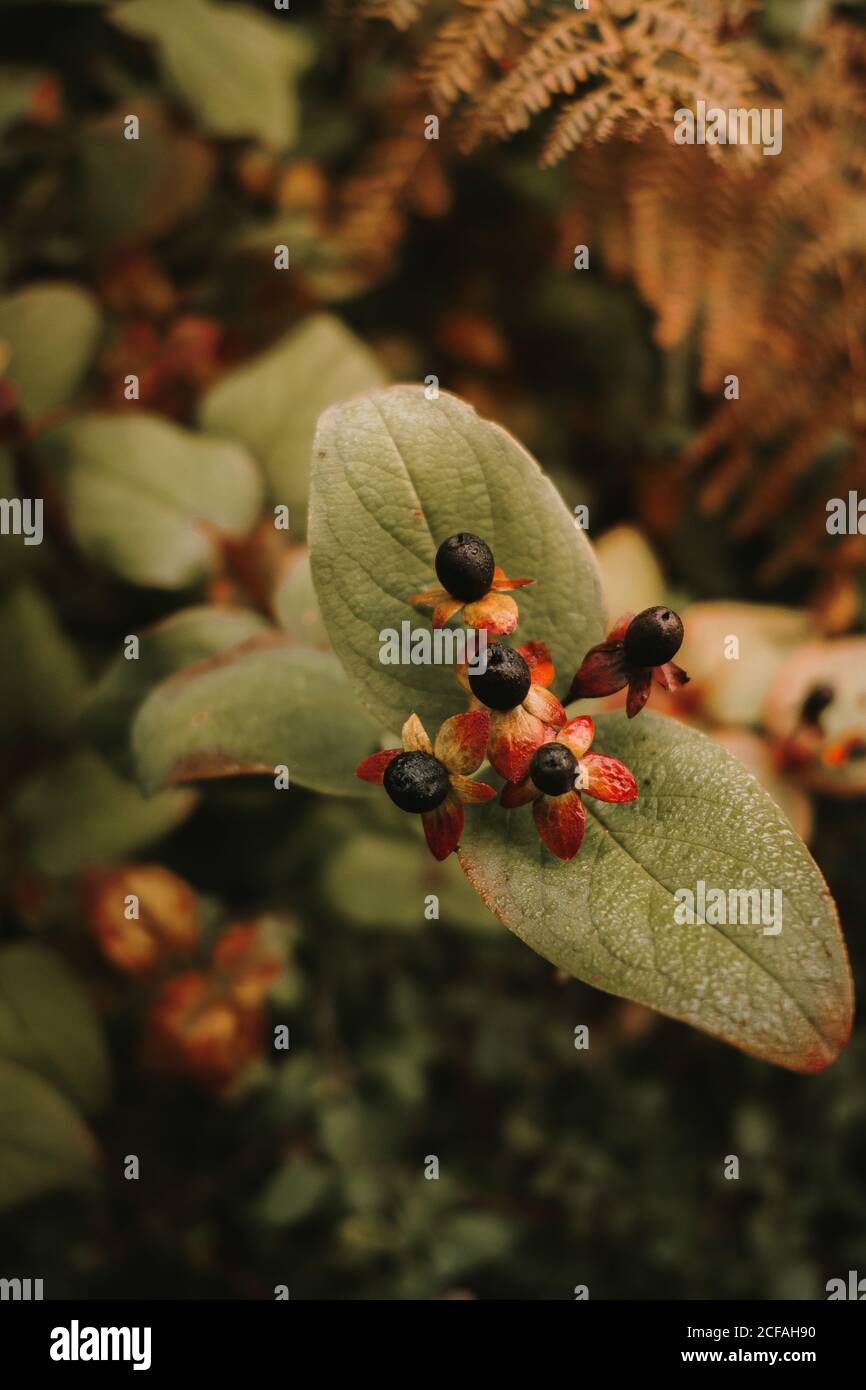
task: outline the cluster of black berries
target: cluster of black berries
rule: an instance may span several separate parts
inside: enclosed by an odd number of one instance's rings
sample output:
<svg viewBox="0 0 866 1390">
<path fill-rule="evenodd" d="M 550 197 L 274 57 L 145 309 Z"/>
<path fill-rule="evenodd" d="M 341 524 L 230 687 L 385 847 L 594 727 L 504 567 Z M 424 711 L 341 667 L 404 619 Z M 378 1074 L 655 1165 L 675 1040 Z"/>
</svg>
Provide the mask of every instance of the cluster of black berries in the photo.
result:
<svg viewBox="0 0 866 1390">
<path fill-rule="evenodd" d="M 585 820 L 581 791 L 608 801 L 631 801 L 637 797 L 637 785 L 630 771 L 618 760 L 590 752 L 594 723 L 586 714 L 569 721 L 565 709 L 549 689 L 555 673 L 547 644 L 536 641 L 515 649 L 495 640 L 488 645 L 485 669 L 458 668 L 457 677 L 469 697 L 469 710 L 446 720 L 432 745 L 417 716 L 411 715 L 403 729 L 403 749 L 389 749 L 364 760 L 356 774 L 364 780 L 381 783 L 399 809 L 420 814 L 431 850 L 440 859 L 457 847 L 463 825 L 463 803 L 490 800 L 496 790 L 470 778 L 486 757 L 506 781 L 499 800 L 508 808 L 531 802 L 539 834 L 554 854 L 565 860 L 572 858 L 582 842 Z M 587 653 L 572 683 L 569 699 L 609 695 L 628 685 L 627 713 L 632 718 L 645 704 L 653 680 L 672 691 L 689 679 L 672 661 L 683 640 L 683 623 L 671 609 L 659 605 L 620 619 L 607 638 Z M 477 535 L 463 531 L 444 540 L 437 550 L 434 567 L 441 587 L 423 591 L 409 601 L 434 608 L 433 626 L 440 626 L 461 610 L 466 624 L 501 636 L 511 633 L 518 623 L 517 604 L 507 591 L 535 582 L 530 579 L 511 580 L 496 566 L 491 548 Z"/>
</svg>

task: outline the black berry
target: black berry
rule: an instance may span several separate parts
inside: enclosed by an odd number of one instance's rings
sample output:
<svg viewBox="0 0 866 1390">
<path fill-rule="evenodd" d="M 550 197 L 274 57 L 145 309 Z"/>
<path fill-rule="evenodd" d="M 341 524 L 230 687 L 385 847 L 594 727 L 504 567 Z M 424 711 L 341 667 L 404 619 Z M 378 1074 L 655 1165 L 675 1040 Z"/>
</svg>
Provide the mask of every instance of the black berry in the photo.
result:
<svg viewBox="0 0 866 1390">
<path fill-rule="evenodd" d="M 469 675 L 469 684 L 474 695 L 489 708 L 500 711 L 511 710 L 521 704 L 530 688 L 531 674 L 526 662 L 517 650 L 497 643 L 488 643 L 486 670 L 482 673 Z"/>
<path fill-rule="evenodd" d="M 536 750 L 530 765 L 530 778 L 539 791 L 549 795 L 557 796 L 574 789 L 577 761 L 574 755 L 564 744 L 555 741 L 543 745 Z"/>
<path fill-rule="evenodd" d="M 682 645 L 684 631 L 681 619 L 674 611 L 661 605 L 641 611 L 630 623 L 624 638 L 624 649 L 627 662 L 634 667 L 656 667 L 670 661 Z"/>
<path fill-rule="evenodd" d="M 443 802 L 449 790 L 449 777 L 446 769 L 433 755 L 420 751 L 399 753 L 389 764 L 384 774 L 383 785 L 390 798 L 401 810 L 418 813 L 433 810 Z"/>
<path fill-rule="evenodd" d="M 492 552 L 485 542 L 471 533 L 458 533 L 445 540 L 438 548 L 435 561 L 435 570 L 441 584 L 451 595 L 465 602 L 470 602 L 480 599 L 490 588 L 494 571 L 494 560 Z"/>
<path fill-rule="evenodd" d="M 819 685 L 812 688 L 805 697 L 801 709 L 801 720 L 804 725 L 811 726 L 819 726 L 821 716 L 834 699 L 835 693 L 833 687 L 829 685 Z"/>
</svg>

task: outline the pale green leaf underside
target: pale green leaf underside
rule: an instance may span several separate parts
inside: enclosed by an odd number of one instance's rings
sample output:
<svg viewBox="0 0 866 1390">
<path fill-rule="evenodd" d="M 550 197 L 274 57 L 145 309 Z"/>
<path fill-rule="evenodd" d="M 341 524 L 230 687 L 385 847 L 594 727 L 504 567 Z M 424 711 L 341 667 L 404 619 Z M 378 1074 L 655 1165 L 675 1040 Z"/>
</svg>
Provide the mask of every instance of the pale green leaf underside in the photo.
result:
<svg viewBox="0 0 866 1390">
<path fill-rule="evenodd" d="M 109 1074 L 108 1056 L 102 1029 L 91 1002 L 72 973 L 68 971 L 60 957 L 38 943 L 13 943 L 0 950 L 0 1058 L 24 1065 L 54 1085 L 85 1111 L 97 1110 L 106 1100 Z"/>
<path fill-rule="evenodd" d="M 379 746 L 376 728 L 359 708 L 334 654 L 293 645 L 275 636 L 246 643 L 231 653 L 195 665 L 158 686 L 142 705 L 133 724 L 132 741 L 140 780 L 146 791 L 190 779 L 256 772 L 273 774 L 278 765 L 288 767 L 290 783 L 332 794 L 359 795 L 371 790 L 353 776 L 357 763 Z"/>
<path fill-rule="evenodd" d="M 70 1104 L 37 1074 L 11 1062 L 0 1060 L 0 1212 L 53 1190 L 88 1186 L 94 1181 L 97 1150 L 92 1135 Z"/>
<path fill-rule="evenodd" d="M 738 761 L 698 731 L 646 712 L 630 723 L 621 712 L 597 716 L 594 749 L 622 759 L 634 772 L 641 790 L 637 804 L 609 805 L 586 796 L 587 830 L 582 850 L 570 864 L 561 863 L 540 844 L 529 806 L 505 813 L 496 803 L 469 810 L 460 860 L 475 889 L 501 920 L 539 954 L 581 980 L 694 1025 L 758 1057 L 798 1071 L 821 1071 L 848 1041 L 853 1005 L 850 971 L 832 899 L 813 860 L 775 803 Z M 782 890 L 782 933 L 764 936 L 760 926 L 676 925 L 674 891 L 696 890 L 698 880 L 722 890 L 757 888 Z"/>
<path fill-rule="evenodd" d="M 413 710 L 432 728 L 466 704 L 450 668 L 432 665 L 381 665 L 379 632 L 405 622 L 429 629 L 431 612 L 409 605 L 409 596 L 436 584 L 434 561 L 437 546 L 450 535 L 463 529 L 479 534 L 492 546 L 497 564 L 511 577 L 533 577 L 537 583 L 516 593 L 521 622 L 512 642 L 542 639 L 551 647 L 557 667 L 556 690 L 564 690 L 588 648 L 604 636 L 600 581 L 591 548 L 549 480 L 519 443 L 499 427 L 480 418 L 472 408 L 448 393 L 427 401 L 422 387 L 398 386 L 336 406 L 322 416 L 314 445 L 309 532 L 313 579 L 333 645 L 366 706 L 389 728 L 398 729 Z"/>
</svg>

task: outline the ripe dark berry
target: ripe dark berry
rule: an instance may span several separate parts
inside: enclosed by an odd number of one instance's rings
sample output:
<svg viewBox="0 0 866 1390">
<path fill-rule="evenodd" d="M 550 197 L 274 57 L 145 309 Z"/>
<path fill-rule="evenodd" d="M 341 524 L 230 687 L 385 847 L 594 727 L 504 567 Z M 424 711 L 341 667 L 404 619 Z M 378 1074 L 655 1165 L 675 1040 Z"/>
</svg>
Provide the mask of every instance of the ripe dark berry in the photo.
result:
<svg viewBox="0 0 866 1390">
<path fill-rule="evenodd" d="M 556 796 L 575 789 L 575 779 L 578 765 L 575 756 L 564 744 L 555 741 L 540 746 L 533 756 L 530 766 L 530 776 L 537 789 L 546 794 Z"/>
<path fill-rule="evenodd" d="M 489 708 L 500 711 L 511 710 L 521 704 L 530 688 L 531 674 L 526 662 L 517 650 L 491 641 L 488 645 L 486 670 L 482 673 L 469 675 L 469 684 L 474 695 Z"/>
<path fill-rule="evenodd" d="M 443 802 L 449 790 L 449 780 L 446 768 L 433 755 L 420 751 L 411 751 L 398 754 L 389 764 L 384 774 L 383 783 L 385 790 L 392 800 L 401 810 L 418 813 L 435 809 Z"/>
<path fill-rule="evenodd" d="M 820 726 L 820 720 L 821 716 L 834 699 L 835 693 L 833 687 L 829 685 L 819 685 L 812 688 L 805 697 L 801 709 L 801 720 L 804 725 L 811 726 Z"/>
<path fill-rule="evenodd" d="M 625 634 L 624 645 L 626 661 L 633 667 L 654 667 L 662 665 L 671 660 L 682 644 L 684 631 L 681 619 L 673 610 L 662 606 L 656 606 L 642 611 L 632 620 Z"/>
<path fill-rule="evenodd" d="M 471 533 L 458 533 L 445 540 L 438 548 L 435 561 L 435 570 L 441 584 L 450 594 L 464 602 L 472 602 L 481 598 L 490 588 L 494 572 L 494 560 L 492 552 L 485 542 Z"/>
</svg>

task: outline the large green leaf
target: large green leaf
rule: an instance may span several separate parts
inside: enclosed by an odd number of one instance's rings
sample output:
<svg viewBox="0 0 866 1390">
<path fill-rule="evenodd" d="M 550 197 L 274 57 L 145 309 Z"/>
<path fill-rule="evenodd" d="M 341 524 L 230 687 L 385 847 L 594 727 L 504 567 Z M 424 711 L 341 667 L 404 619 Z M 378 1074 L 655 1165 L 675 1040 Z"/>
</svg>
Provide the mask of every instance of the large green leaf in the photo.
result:
<svg viewBox="0 0 866 1390">
<path fill-rule="evenodd" d="M 69 1103 L 38 1075 L 14 1063 L 0 1060 L 0 1212 L 48 1192 L 91 1185 L 94 1180 L 97 1151 L 92 1135 Z"/>
<path fill-rule="evenodd" d="M 91 414 L 44 434 L 39 446 L 54 469 L 67 506 L 70 527 L 83 551 L 94 561 L 131 583 L 166 589 L 185 587 L 207 576 L 216 564 L 221 536 L 242 537 L 254 523 L 261 500 L 261 483 L 254 463 L 242 446 L 193 434 L 159 417 L 141 413 L 125 415 Z"/>
<path fill-rule="evenodd" d="M 356 764 L 378 746 L 377 729 L 359 709 L 335 655 L 295 645 L 278 636 L 253 639 L 227 654 L 193 665 L 156 688 L 140 708 L 133 727 L 133 747 L 141 782 L 146 791 L 198 778 L 260 772 L 272 774 L 279 765 L 288 767 L 290 783 L 334 794 L 362 795 L 367 788 L 353 776 Z"/>
<path fill-rule="evenodd" d="M 609 805 L 586 796 L 587 832 L 580 854 L 567 865 L 551 855 L 538 839 L 529 806 L 505 813 L 496 803 L 469 810 L 460 859 L 472 885 L 498 917 L 539 954 L 581 980 L 696 1026 L 756 1056 L 800 1072 L 820 1071 L 835 1059 L 849 1036 L 853 1004 L 850 972 L 832 898 L 813 860 L 769 795 L 731 755 L 696 730 L 645 712 L 631 723 L 620 712 L 598 716 L 594 749 L 625 761 L 638 779 L 639 799 L 633 804 Z M 708 890 L 779 889 L 782 895 L 782 932 L 766 935 L 760 925 L 678 925 L 674 918 L 676 890 L 696 890 L 701 879 Z"/>
<path fill-rule="evenodd" d="M 95 754 L 84 750 L 41 771 L 23 786 L 14 800 L 13 816 L 27 836 L 27 863 L 39 872 L 52 875 L 70 875 L 89 865 L 118 862 L 168 833 L 185 818 L 195 802 L 195 794 L 187 789 L 168 791 L 147 801 L 134 785 L 120 778 Z"/>
<path fill-rule="evenodd" d="M 192 109 L 203 127 L 213 135 L 228 137 L 252 136 L 276 150 L 293 146 L 297 136 L 298 116 L 295 82 L 311 58 L 310 44 L 295 23 L 281 22 L 275 14 L 268 18 L 242 5 L 195 0 L 126 0 L 111 9 L 112 22 L 133 34 L 157 41 L 166 73 L 181 99 Z"/>
<path fill-rule="evenodd" d="M 13 943 L 0 950 L 0 1058 L 22 1064 L 54 1085 L 85 1111 L 97 1110 L 106 1100 L 109 1072 L 108 1057 L 102 1029 L 90 1001 L 58 955 L 38 943 Z"/>
<path fill-rule="evenodd" d="M 559 690 L 568 685 L 586 650 L 604 635 L 599 575 L 591 549 L 551 483 L 528 453 L 503 429 L 478 417 L 473 409 L 448 393 L 428 401 L 423 388 L 400 385 L 335 407 L 322 416 L 314 447 L 309 534 L 313 576 L 322 612 L 334 646 L 365 705 L 389 727 L 398 729 L 412 710 L 433 727 L 465 704 L 451 669 L 439 666 L 381 664 L 379 633 L 409 620 L 414 627 L 429 627 L 430 614 L 407 603 L 409 595 L 435 584 L 434 559 L 438 545 L 451 534 L 465 529 L 479 534 L 492 546 L 496 561 L 511 577 L 532 577 L 538 582 L 517 592 L 521 620 L 515 640 L 545 640 L 554 652 Z"/>
<path fill-rule="evenodd" d="M 267 620 L 250 610 L 206 605 L 199 605 L 174 614 L 142 632 L 140 636 L 138 659 L 129 659 L 120 654 L 110 663 L 91 692 L 81 719 L 82 730 L 102 751 L 118 760 L 123 770 L 132 770 L 129 742 L 133 717 L 143 701 L 155 686 L 184 667 L 229 650 L 252 637 L 268 630 Z"/>
<path fill-rule="evenodd" d="M 204 397 L 199 414 L 204 429 L 242 441 L 262 464 L 273 500 L 289 506 L 292 531 L 302 530 L 309 485 L 310 455 L 318 417 L 327 407 L 385 383 L 385 373 L 369 350 L 335 317 L 318 313 L 305 321 L 276 344 L 216 384 Z"/>
<path fill-rule="evenodd" d="M 73 397 L 92 358 L 101 329 L 101 315 L 95 301 L 77 286 L 51 283 L 30 285 L 0 299 L 0 346 L 5 344 L 10 354 L 6 374 L 18 387 L 23 414 L 36 421 Z"/>
</svg>

